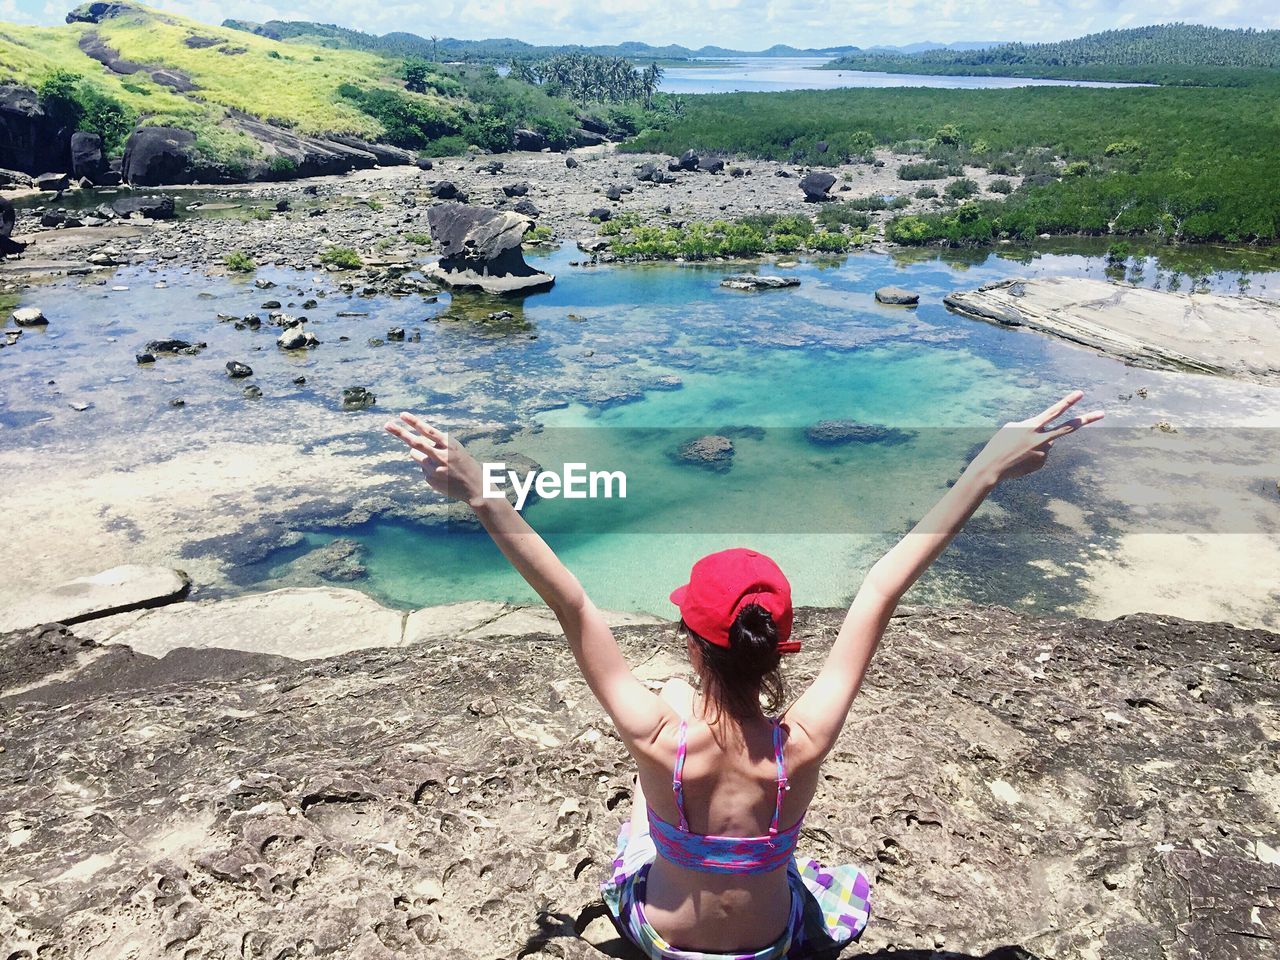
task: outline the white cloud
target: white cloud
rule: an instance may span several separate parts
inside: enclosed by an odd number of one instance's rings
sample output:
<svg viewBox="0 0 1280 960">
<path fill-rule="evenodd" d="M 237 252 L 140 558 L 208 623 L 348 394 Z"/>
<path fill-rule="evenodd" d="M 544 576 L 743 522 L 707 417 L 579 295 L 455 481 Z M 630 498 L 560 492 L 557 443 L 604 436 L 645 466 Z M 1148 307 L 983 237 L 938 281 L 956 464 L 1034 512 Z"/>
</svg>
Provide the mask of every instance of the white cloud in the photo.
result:
<svg viewBox="0 0 1280 960">
<path fill-rule="evenodd" d="M 380 33 L 397 30 L 462 38 L 513 37 L 536 43 L 609 43 L 629 40 L 697 46 L 711 44 L 756 50 L 778 43 L 802 46 L 901 44 L 929 40 L 1057 40 L 1103 29 L 1182 20 L 1231 27 L 1280 28 L 1280 5 L 1240 0 L 1027 0 L 1011 4 L 1006 0 L 438 0 L 427 4 L 402 0 L 357 3 L 341 0 L 151 0 L 156 7 L 214 24 L 227 17 L 255 20 L 304 18 Z M 59 22 L 75 0 L 0 0 L 0 20 Z"/>
</svg>

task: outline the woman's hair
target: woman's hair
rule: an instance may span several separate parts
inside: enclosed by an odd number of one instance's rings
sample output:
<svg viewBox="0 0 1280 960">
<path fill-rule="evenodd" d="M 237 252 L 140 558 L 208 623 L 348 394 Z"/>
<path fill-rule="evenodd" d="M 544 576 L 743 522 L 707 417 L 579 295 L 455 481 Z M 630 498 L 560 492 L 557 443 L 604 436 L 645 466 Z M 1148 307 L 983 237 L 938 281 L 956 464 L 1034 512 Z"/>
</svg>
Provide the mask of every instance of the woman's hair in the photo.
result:
<svg viewBox="0 0 1280 960">
<path fill-rule="evenodd" d="M 784 687 L 780 669 L 781 656 L 778 650 L 778 633 L 770 613 L 758 604 L 747 604 L 739 613 L 729 632 L 729 648 L 721 647 L 702 638 L 681 621 L 681 629 L 692 637 L 698 650 L 704 697 L 710 706 L 714 718 L 726 713 L 731 719 L 742 720 L 754 714 L 763 707 L 768 713 L 778 710 L 784 701 Z"/>
</svg>

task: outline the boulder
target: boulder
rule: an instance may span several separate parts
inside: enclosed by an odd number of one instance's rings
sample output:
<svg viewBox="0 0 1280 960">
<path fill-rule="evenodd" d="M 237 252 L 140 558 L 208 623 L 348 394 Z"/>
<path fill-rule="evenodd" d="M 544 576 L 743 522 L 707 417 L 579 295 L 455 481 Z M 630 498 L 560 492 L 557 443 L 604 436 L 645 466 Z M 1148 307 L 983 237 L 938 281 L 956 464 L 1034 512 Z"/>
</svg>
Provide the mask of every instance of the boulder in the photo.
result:
<svg viewBox="0 0 1280 960">
<path fill-rule="evenodd" d="M 102 152 L 100 135 L 91 132 L 77 131 L 70 138 L 71 170 L 74 176 L 86 178 L 93 183 L 107 169 Z"/>
<path fill-rule="evenodd" d="M 677 169 L 687 171 L 692 171 L 698 169 L 699 158 L 695 150 L 689 149 L 679 159 L 674 162 Z"/>
<path fill-rule="evenodd" d="M 8 240 L 16 223 L 16 211 L 12 203 L 6 199 L 0 197 L 0 240 Z"/>
<path fill-rule="evenodd" d="M 723 160 L 719 158 L 703 156 L 705 157 L 699 157 L 697 167 L 700 171 L 715 174 L 724 171 L 725 164 Z"/>
<path fill-rule="evenodd" d="M 512 206 L 512 211 L 534 219 L 540 216 L 541 211 L 534 203 L 527 199 L 521 199 Z"/>
<path fill-rule="evenodd" d="M 0 168 L 0 189 L 21 189 L 33 187 L 33 182 L 31 176 L 20 171 Z"/>
<path fill-rule="evenodd" d="M 875 298 L 879 303 L 895 305 L 915 305 L 919 303 L 919 294 L 899 287 L 890 285 L 879 288 L 875 291 Z"/>
<path fill-rule="evenodd" d="M 319 345 L 320 341 L 310 330 L 306 329 L 304 320 L 298 320 L 287 325 L 277 339 L 278 347 L 285 350 L 294 350 L 312 348 Z"/>
<path fill-rule="evenodd" d="M 20 85 L 4 84 L 0 86 L 0 167 L 31 174 L 66 169 L 69 161 L 68 148 L 71 132 L 63 128 L 45 114 L 35 90 Z"/>
<path fill-rule="evenodd" d="M 617 202 L 622 200 L 623 192 L 622 188 L 616 184 L 610 184 L 604 191 L 605 197 L 611 201 Z"/>
<path fill-rule="evenodd" d="M 251 367 L 245 363 L 233 360 L 226 363 L 226 369 L 229 377 L 233 379 L 238 379 L 248 377 L 253 375 L 253 371 Z"/>
<path fill-rule="evenodd" d="M 10 317 L 18 327 L 29 327 L 48 326 L 48 320 L 39 308 L 31 307 L 14 309 Z"/>
<path fill-rule="evenodd" d="M 895 446 L 906 442 L 913 438 L 913 433 L 895 428 L 878 425 L 863 424 L 856 421 L 845 419 L 822 420 L 805 428 L 806 439 L 818 446 L 837 446 L 855 443 L 867 444 L 872 443 L 890 446 Z"/>
<path fill-rule="evenodd" d="M 602 134 L 583 129 L 578 129 L 573 131 L 571 135 L 573 142 L 576 147 L 583 147 L 598 146 L 608 142 L 608 138 Z"/>
<path fill-rule="evenodd" d="M 574 169 L 579 166 L 579 162 L 574 156 L 569 156 L 565 158 L 565 166 L 569 169 Z"/>
<path fill-rule="evenodd" d="M 524 129 L 515 129 L 513 136 L 513 149 L 517 151 L 527 151 L 534 152 L 541 151 L 549 145 L 545 136 L 535 131 Z"/>
<path fill-rule="evenodd" d="M 722 280 L 720 285 L 727 288 L 743 290 L 755 290 L 776 289 L 799 286 L 801 282 L 799 278 L 768 275 L 760 275 L 740 274 L 727 277 Z"/>
<path fill-rule="evenodd" d="M 521 294 L 549 288 L 554 282 L 554 276 L 533 269 L 524 260 L 521 249 L 523 237 L 532 226 L 530 219 L 517 213 L 480 209 L 452 203 L 433 206 L 428 213 L 430 233 L 440 247 L 442 256 L 439 262 L 428 266 L 424 272 L 456 289 L 476 288 L 498 294 Z"/>
<path fill-rule="evenodd" d="M 832 199 L 829 195 L 829 191 L 836 182 L 836 177 L 832 174 L 822 171 L 815 171 L 807 174 L 801 179 L 799 185 L 804 194 L 806 202 L 820 202 Z"/>
<path fill-rule="evenodd" d="M 578 112 L 574 116 L 582 128 L 587 131 L 598 134 L 605 135 L 609 134 L 609 127 L 606 121 L 598 117 L 582 112 Z"/>
<path fill-rule="evenodd" d="M 694 465 L 720 473 L 729 472 L 735 452 L 733 441 L 729 437 L 714 434 L 697 437 L 682 444 L 674 452 L 674 459 L 678 462 Z"/>
<path fill-rule="evenodd" d="M 612 211 L 604 207 L 597 207 L 589 211 L 588 216 L 589 219 L 601 222 L 605 222 L 611 219 L 612 215 Z"/>
<path fill-rule="evenodd" d="M 417 167 L 422 170 L 429 171 L 434 168 L 433 160 L 423 157 L 419 157 L 416 162 Z"/>
<path fill-rule="evenodd" d="M 35 189 L 46 192 L 60 192 L 68 189 L 71 183 L 70 177 L 66 173 L 52 172 L 46 172 L 33 177 L 33 185 Z"/>
<path fill-rule="evenodd" d="M 0 631 L 22 629 L 45 623 L 74 624 L 127 611 L 154 607 L 182 600 L 190 590 L 190 580 L 182 571 L 159 567 L 125 565 L 112 568 L 92 576 L 86 576 L 33 592 L 18 603 L 0 612 Z"/>
<path fill-rule="evenodd" d="M 174 355 L 195 356 L 208 346 L 205 342 L 193 343 L 180 339 L 170 338 L 149 341 L 144 348 L 143 355 Z"/>
<path fill-rule="evenodd" d="M 121 217 L 136 216 L 158 220 L 175 218 L 176 210 L 174 198 L 169 196 L 121 197 L 111 203 L 111 208 L 115 214 Z"/>
<path fill-rule="evenodd" d="M 501 188 L 504 195 L 509 198 L 526 196 L 530 188 L 528 181 L 521 181 L 505 185 Z"/>
<path fill-rule="evenodd" d="M 637 180 L 641 182 L 651 182 L 657 184 L 669 182 L 673 179 L 667 171 L 651 162 L 646 162 L 638 167 L 636 171 Z"/>
<path fill-rule="evenodd" d="M 150 186 L 191 182 L 194 168 L 195 136 L 191 131 L 173 127 L 152 126 L 136 128 L 127 140 L 122 163 L 122 176 L 124 181 L 133 185 Z"/>
<path fill-rule="evenodd" d="M 455 200 L 460 196 L 460 192 L 456 184 L 451 181 L 446 180 L 437 182 L 431 185 L 429 190 L 433 197 L 443 200 Z"/>
</svg>

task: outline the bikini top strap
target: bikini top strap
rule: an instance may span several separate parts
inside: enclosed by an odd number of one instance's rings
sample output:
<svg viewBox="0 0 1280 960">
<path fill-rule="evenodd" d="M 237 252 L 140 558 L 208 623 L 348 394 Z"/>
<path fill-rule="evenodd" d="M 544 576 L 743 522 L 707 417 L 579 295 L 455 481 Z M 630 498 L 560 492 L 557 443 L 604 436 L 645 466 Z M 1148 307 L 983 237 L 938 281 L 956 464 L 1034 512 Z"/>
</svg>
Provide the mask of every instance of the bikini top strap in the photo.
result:
<svg viewBox="0 0 1280 960">
<path fill-rule="evenodd" d="M 775 808 L 769 829 L 769 835 L 777 835 L 785 794 L 789 786 L 783 754 L 783 740 L 781 722 L 781 717 L 773 720 L 773 738 L 775 757 L 777 785 L 776 801 Z"/>
<path fill-rule="evenodd" d="M 679 817 L 679 829 L 684 832 L 689 832 L 689 827 L 684 811 L 682 778 L 687 749 L 686 741 L 687 733 L 687 719 L 682 719 L 679 727 L 676 757 L 673 774 L 673 787 L 674 799 Z"/>
</svg>

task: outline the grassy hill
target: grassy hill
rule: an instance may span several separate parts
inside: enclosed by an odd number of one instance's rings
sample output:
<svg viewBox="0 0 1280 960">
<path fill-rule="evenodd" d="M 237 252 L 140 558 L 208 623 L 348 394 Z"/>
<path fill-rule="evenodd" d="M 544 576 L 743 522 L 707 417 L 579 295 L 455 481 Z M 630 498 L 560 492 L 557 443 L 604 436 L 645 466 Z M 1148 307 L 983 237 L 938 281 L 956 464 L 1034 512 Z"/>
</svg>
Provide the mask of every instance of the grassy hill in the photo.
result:
<svg viewBox="0 0 1280 960">
<path fill-rule="evenodd" d="M 217 27 L 131 3 L 119 13 L 97 22 L 75 22 L 51 28 L 0 23 L 0 82 L 12 82 L 38 89 L 55 77 L 73 75 L 83 96 L 106 98 L 143 123 L 180 126 L 195 131 L 200 152 L 211 159 L 227 160 L 254 155 L 255 143 L 231 122 L 235 111 L 307 134 L 343 134 L 428 151 L 445 139 L 436 152 L 456 152 L 472 141 L 494 147 L 518 125 L 548 128 L 553 135 L 572 128 L 572 105 L 491 75 L 434 69 L 421 92 L 406 92 L 400 59 L 368 51 L 280 41 L 225 27 Z M 125 61 L 126 74 L 110 69 L 82 49 L 95 40 Z"/>
<path fill-rule="evenodd" d="M 1244 85 L 1265 80 L 1280 67 L 1280 30 L 1227 29 L 1181 23 L 1100 32 L 1061 42 L 1033 44 L 1009 43 L 978 50 L 930 50 L 912 54 L 869 51 L 850 53 L 829 63 L 831 68 L 946 75 L 1000 75 L 1112 80 L 1189 85 Z"/>
</svg>

